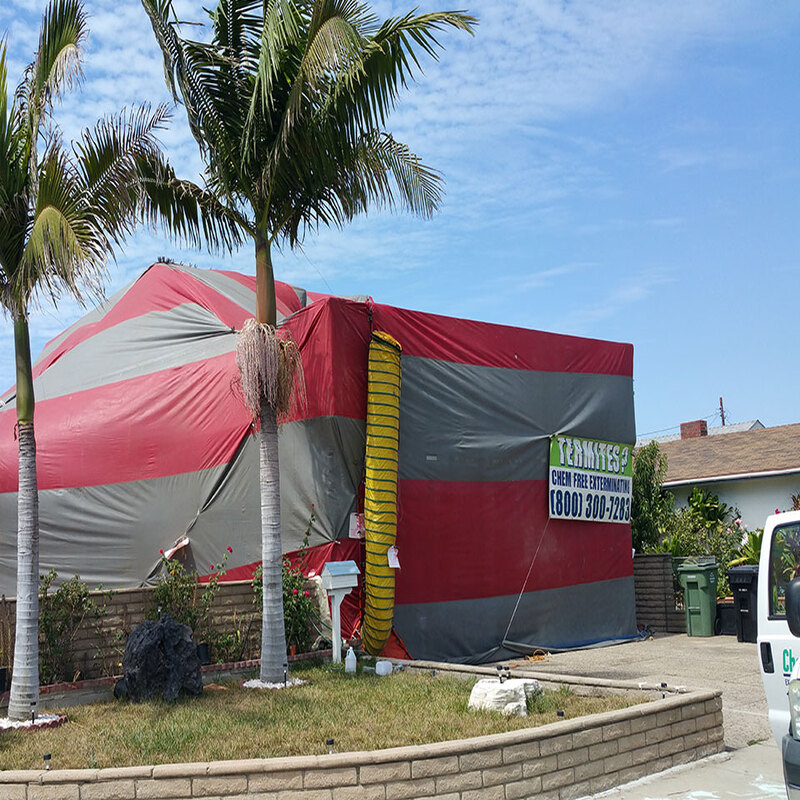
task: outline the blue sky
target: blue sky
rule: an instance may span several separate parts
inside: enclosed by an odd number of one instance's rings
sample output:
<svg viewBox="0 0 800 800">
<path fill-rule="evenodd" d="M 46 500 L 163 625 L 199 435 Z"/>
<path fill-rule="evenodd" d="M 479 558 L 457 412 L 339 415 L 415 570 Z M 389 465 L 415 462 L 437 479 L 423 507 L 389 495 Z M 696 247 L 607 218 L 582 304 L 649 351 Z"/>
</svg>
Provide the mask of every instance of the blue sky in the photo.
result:
<svg viewBox="0 0 800 800">
<path fill-rule="evenodd" d="M 550 0 L 482 1 L 467 8 L 481 20 L 475 37 L 446 34 L 444 52 L 402 99 L 390 125 L 394 134 L 447 177 L 446 198 L 440 213 L 431 220 L 374 212 L 343 229 L 308 236 L 302 252 L 276 256 L 276 277 L 310 289 L 343 294 L 370 294 L 380 303 L 633 344 L 637 432 L 672 432 L 683 421 L 706 417 L 717 426 L 720 395 L 730 422 L 759 418 L 766 425 L 800 422 L 796 321 L 800 277 L 800 3 L 708 0 L 555 2 Z M 160 61 L 145 14 L 135 0 L 87 3 L 92 31 L 83 87 L 63 101 L 57 115 L 67 137 L 123 105 L 167 100 Z M 192 264 L 255 271 L 250 247 L 227 258 L 182 249 L 145 231 L 129 241 L 108 273 L 108 293 L 131 281 L 161 254 Z M 14 86 L 35 48 L 44 1 L 6 0 L 0 6 L 0 31 L 8 31 L 11 82 Z M 178 174 L 198 178 L 202 165 L 180 110 L 162 140 Z M 32 314 L 33 353 L 83 313 L 67 300 L 56 309 L 46 306 Z M 14 382 L 12 326 L 0 318 L 0 384 Z M 176 4 L 185 19 L 200 19 L 202 3 L 180 0 Z M 406 12 L 411 4 L 374 2 L 381 17 Z M 421 2 L 422 10 L 448 7 L 437 2 Z"/>
</svg>

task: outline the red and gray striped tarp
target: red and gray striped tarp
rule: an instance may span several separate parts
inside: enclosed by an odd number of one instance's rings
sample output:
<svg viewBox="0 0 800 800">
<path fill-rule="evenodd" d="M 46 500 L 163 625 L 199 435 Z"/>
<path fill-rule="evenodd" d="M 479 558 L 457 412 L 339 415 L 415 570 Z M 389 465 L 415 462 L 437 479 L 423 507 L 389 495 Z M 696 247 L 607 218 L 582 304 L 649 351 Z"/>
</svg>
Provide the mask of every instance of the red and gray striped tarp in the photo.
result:
<svg viewBox="0 0 800 800">
<path fill-rule="evenodd" d="M 367 347 L 371 330 L 387 331 L 403 345 L 400 431 L 398 548 L 401 567 L 396 583 L 395 629 L 413 657 L 474 661 L 506 654 L 515 647 L 574 647 L 631 636 L 636 631 L 629 525 L 547 520 L 548 438 L 555 432 L 633 444 L 632 346 L 430 315 L 375 304 L 368 298 L 348 299 L 310 293 L 278 283 L 278 311 L 303 351 L 308 401 L 302 412 L 280 426 L 281 494 L 284 551 L 300 548 L 313 502 L 316 515 L 310 542 L 335 558 L 347 551 L 349 514 L 357 508 L 364 463 Z M 255 306 L 254 277 L 159 263 L 48 344 L 34 366 L 42 571 L 55 566 L 63 580 L 76 573 L 93 586 L 133 587 L 154 579 L 160 551 L 187 537 L 186 558 L 203 574 L 232 546 L 229 576 L 260 558 L 258 459 L 254 428 L 236 391 L 235 334 Z M 17 476 L 13 391 L 0 398 L 0 593 L 14 595 Z"/>
</svg>

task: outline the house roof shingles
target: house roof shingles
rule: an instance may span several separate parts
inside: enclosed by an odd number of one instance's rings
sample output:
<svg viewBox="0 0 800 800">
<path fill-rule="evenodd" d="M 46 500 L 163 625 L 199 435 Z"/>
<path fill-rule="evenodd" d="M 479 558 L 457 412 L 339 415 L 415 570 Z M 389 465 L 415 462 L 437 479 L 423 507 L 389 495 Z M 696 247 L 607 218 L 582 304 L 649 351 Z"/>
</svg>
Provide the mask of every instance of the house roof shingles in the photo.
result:
<svg viewBox="0 0 800 800">
<path fill-rule="evenodd" d="M 667 456 L 668 467 L 665 484 L 681 484 L 709 478 L 726 478 L 761 473 L 783 473 L 800 472 L 800 423 L 727 434 L 723 436 L 710 436 L 660 443 L 660 449 Z"/>
</svg>

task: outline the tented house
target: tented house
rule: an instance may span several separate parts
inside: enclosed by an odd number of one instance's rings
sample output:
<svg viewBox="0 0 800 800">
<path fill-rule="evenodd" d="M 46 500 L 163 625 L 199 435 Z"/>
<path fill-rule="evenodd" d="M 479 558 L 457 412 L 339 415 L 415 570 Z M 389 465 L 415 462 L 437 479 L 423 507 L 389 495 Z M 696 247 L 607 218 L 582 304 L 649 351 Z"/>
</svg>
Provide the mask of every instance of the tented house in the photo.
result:
<svg viewBox="0 0 800 800">
<path fill-rule="evenodd" d="M 369 535 L 372 489 L 367 446 L 368 368 L 370 341 L 396 342 L 399 359 L 396 465 L 394 604 L 389 623 L 412 657 L 475 662 L 535 648 L 569 648 L 631 637 L 636 631 L 629 518 L 624 499 L 600 521 L 582 506 L 588 479 L 599 480 L 600 461 L 585 475 L 569 478 L 602 442 L 633 444 L 632 346 L 450 318 L 380 305 L 367 298 L 337 298 L 277 284 L 279 317 L 301 347 L 308 401 L 280 429 L 282 531 L 285 552 L 299 548 L 314 504 L 310 543 L 318 562 L 352 558 L 369 571 L 362 540 L 351 536 L 353 513 L 364 511 Z M 231 546 L 229 577 L 243 577 L 260 557 L 257 433 L 236 389 L 235 335 L 255 307 L 255 278 L 235 273 L 158 263 L 48 344 L 34 366 L 42 572 L 54 566 L 63 580 L 77 573 L 92 586 L 127 587 L 152 582 L 160 565 L 159 552 L 177 545 L 201 574 Z M 0 592 L 14 596 L 17 466 L 13 389 L 0 398 Z M 553 512 L 553 478 L 575 490 L 565 493 L 566 514 Z M 550 466 L 560 453 L 563 471 Z"/>
</svg>

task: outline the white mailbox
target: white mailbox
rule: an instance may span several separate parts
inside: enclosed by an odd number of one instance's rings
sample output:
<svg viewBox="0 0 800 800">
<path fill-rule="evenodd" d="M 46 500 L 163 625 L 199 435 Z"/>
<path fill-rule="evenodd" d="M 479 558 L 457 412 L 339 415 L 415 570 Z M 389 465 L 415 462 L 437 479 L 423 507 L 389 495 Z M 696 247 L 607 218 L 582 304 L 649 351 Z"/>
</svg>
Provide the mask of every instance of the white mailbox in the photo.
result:
<svg viewBox="0 0 800 800">
<path fill-rule="evenodd" d="M 326 590 L 331 602 L 331 615 L 333 658 L 333 663 L 341 663 L 341 648 L 342 642 L 340 609 L 342 600 L 358 583 L 359 568 L 354 561 L 327 562 L 321 573 L 322 586 Z"/>
</svg>

